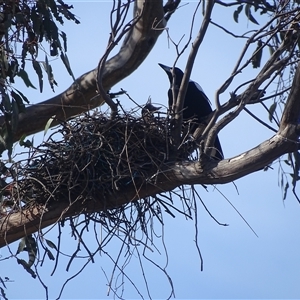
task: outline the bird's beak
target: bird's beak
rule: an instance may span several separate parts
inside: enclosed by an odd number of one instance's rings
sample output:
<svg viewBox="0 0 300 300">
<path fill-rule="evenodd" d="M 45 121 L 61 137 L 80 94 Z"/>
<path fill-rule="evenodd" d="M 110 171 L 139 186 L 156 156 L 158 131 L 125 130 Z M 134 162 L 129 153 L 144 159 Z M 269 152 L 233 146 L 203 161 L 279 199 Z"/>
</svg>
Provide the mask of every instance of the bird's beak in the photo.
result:
<svg viewBox="0 0 300 300">
<path fill-rule="evenodd" d="M 160 63 L 157 64 L 166 72 L 170 74 L 172 73 L 171 68 L 172 67 L 169 67 Z"/>
</svg>

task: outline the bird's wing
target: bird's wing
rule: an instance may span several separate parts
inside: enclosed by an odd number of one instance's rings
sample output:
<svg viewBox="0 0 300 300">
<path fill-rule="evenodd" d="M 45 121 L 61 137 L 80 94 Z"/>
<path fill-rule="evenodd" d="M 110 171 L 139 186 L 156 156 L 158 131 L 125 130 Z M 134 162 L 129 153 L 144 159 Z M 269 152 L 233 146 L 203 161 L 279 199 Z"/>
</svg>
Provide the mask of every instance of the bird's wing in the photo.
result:
<svg viewBox="0 0 300 300">
<path fill-rule="evenodd" d="M 197 89 L 202 92 L 202 93 L 210 105 L 211 105 L 211 101 L 209 99 L 206 95 L 204 91 L 200 85 L 200 84 L 197 83 L 197 82 L 190 80 L 190 82 L 194 84 Z"/>
</svg>

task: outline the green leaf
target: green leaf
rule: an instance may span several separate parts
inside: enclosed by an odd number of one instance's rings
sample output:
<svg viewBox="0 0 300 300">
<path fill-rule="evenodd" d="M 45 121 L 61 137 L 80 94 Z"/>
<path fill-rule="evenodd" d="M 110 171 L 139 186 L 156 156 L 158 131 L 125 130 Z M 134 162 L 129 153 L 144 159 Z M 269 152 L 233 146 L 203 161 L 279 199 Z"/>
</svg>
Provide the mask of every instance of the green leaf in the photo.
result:
<svg viewBox="0 0 300 300">
<path fill-rule="evenodd" d="M 75 81 L 75 78 L 71 69 L 69 61 L 67 55 L 62 52 L 61 53 L 61 59 L 65 65 L 68 72 L 74 81 Z"/>
<path fill-rule="evenodd" d="M 235 11 L 234 10 L 233 17 L 234 20 L 237 24 L 238 22 L 239 15 L 243 8 L 243 5 L 241 5 L 239 6 L 238 7 Z"/>
<path fill-rule="evenodd" d="M 251 4 L 247 4 L 245 7 L 245 13 L 248 19 L 253 23 L 259 25 L 259 24 L 253 16 L 251 12 Z"/>
<path fill-rule="evenodd" d="M 6 92 L 2 98 L 2 104 L 6 112 L 10 112 L 11 110 L 11 101 L 9 95 L 7 95 Z"/>
<path fill-rule="evenodd" d="M 49 128 L 50 128 L 51 124 L 55 118 L 55 115 L 51 117 L 47 122 L 45 126 L 44 133 L 44 137 L 46 135 Z"/>
<path fill-rule="evenodd" d="M 6 53 L 5 52 L 2 46 L 0 49 L 1 58 L 0 56 L 0 58 L 1 66 L 3 73 L 7 73 L 3 71 L 8 71 L 9 66 Z"/>
<path fill-rule="evenodd" d="M 19 11 L 19 12 L 15 14 L 15 23 L 20 24 L 25 24 L 27 22 L 24 12 Z M 25 6 L 23 9 L 26 10 Z"/>
<path fill-rule="evenodd" d="M 12 59 L 10 63 L 9 68 L 7 72 L 7 76 L 9 76 L 10 80 L 11 83 L 15 83 L 14 78 L 17 74 L 18 73 L 18 69 L 19 65 L 17 60 L 13 58 Z"/>
<path fill-rule="evenodd" d="M 285 200 L 287 195 L 288 187 L 289 189 L 289 184 L 287 181 L 284 188 L 283 200 Z"/>
<path fill-rule="evenodd" d="M 6 144 L 5 140 L 1 134 L 0 136 L 0 142 L 1 148 L 5 149 L 8 148 L 7 146 L 7 142 Z M 2 150 L 1 155 L 3 152 Z"/>
<path fill-rule="evenodd" d="M 12 132 L 15 133 L 18 125 L 19 119 L 19 111 L 17 102 L 13 99 L 12 100 L 12 109 L 11 124 Z"/>
<path fill-rule="evenodd" d="M 16 254 L 18 254 L 23 251 L 27 251 L 28 253 L 29 260 L 27 264 L 23 259 L 19 259 L 18 263 L 24 265 L 22 266 L 26 269 L 30 269 L 30 268 L 33 264 L 35 260 L 37 252 L 37 245 L 35 239 L 31 236 L 33 235 L 29 235 L 22 238 L 19 244 L 19 246 Z"/>
<path fill-rule="evenodd" d="M 43 88 L 43 77 L 42 70 L 39 63 L 35 60 L 32 61 L 32 62 L 34 70 L 35 70 L 37 74 L 39 79 L 39 83 L 40 91 L 42 94 Z"/>
<path fill-rule="evenodd" d="M 19 145 L 24 147 L 27 148 L 31 148 L 33 145 L 33 143 L 27 139 L 25 142 L 26 135 L 24 135 L 26 134 L 22 135 L 19 141 Z"/>
<path fill-rule="evenodd" d="M 23 69 L 19 70 L 19 71 L 17 75 L 22 78 L 23 81 L 27 87 L 31 87 L 35 89 L 37 88 L 31 83 L 31 82 L 26 71 Z"/>
<path fill-rule="evenodd" d="M 277 102 L 274 102 L 269 108 L 269 121 L 272 122 L 273 116 L 277 106 Z"/>
<path fill-rule="evenodd" d="M 63 24 L 63 20 L 61 16 L 59 14 L 57 8 L 57 6 L 54 0 L 50 0 L 49 2 L 48 0 L 48 5 L 49 5 L 52 12 L 57 21 L 61 23 L 62 24 Z"/>
<path fill-rule="evenodd" d="M 57 84 L 54 78 L 51 65 L 49 63 L 47 56 L 45 58 L 45 62 L 44 67 L 46 71 L 48 76 L 48 80 L 51 87 L 54 93 L 54 84 L 57 85 Z"/>
<path fill-rule="evenodd" d="M 50 49 L 50 55 L 53 56 L 57 56 L 58 54 L 58 48 L 57 43 L 53 42 L 52 44 L 51 42 Z"/>
<path fill-rule="evenodd" d="M 275 49 L 270 45 L 267 47 L 269 48 L 270 56 L 272 56 L 275 51 Z"/>
<path fill-rule="evenodd" d="M 63 41 L 63 43 L 64 51 L 67 52 L 67 36 L 65 32 L 61 31 L 60 36 L 62 37 Z"/>
<path fill-rule="evenodd" d="M 284 182 L 283 176 L 283 172 L 281 175 L 281 179 L 280 186 L 282 190 Z"/>
<path fill-rule="evenodd" d="M 37 11 L 36 7 L 33 7 L 31 11 L 31 18 L 33 26 L 33 31 L 34 31 L 36 35 L 40 35 L 41 31 L 40 33 L 41 25 L 41 17 L 37 12 Z"/>
<path fill-rule="evenodd" d="M 20 95 L 22 97 L 23 101 L 25 101 L 28 105 L 30 103 L 28 99 L 22 92 L 17 89 L 15 89 Z"/>
<path fill-rule="evenodd" d="M 28 273 L 30 273 L 33 278 L 36 278 L 36 275 L 33 270 L 31 270 L 27 262 L 22 259 L 18 259 L 17 257 L 17 261 L 19 265 L 20 263 Z"/>
<path fill-rule="evenodd" d="M 36 258 L 37 251 L 37 247 L 36 240 L 31 236 L 33 235 L 30 235 L 26 237 L 26 250 L 28 251 L 28 255 L 29 259 L 28 262 L 28 266 L 31 267 L 33 265 Z"/>
<path fill-rule="evenodd" d="M 55 258 L 51 251 L 48 249 L 47 250 L 46 248 L 47 254 L 50 260 L 55 260 Z"/>
<path fill-rule="evenodd" d="M 16 102 L 17 103 L 19 112 L 24 112 L 25 110 L 25 105 L 24 105 L 22 97 L 15 92 L 13 91 L 12 90 L 11 95 L 14 99 Z"/>
<path fill-rule="evenodd" d="M 11 164 L 12 160 L 12 158 L 13 146 L 12 138 L 8 139 L 7 139 L 6 143 L 7 151 L 8 160 Z M 11 136 L 12 136 L 11 132 L 10 135 Z"/>
<path fill-rule="evenodd" d="M 263 50 L 262 44 L 261 40 L 258 40 L 257 45 L 257 47 L 254 53 L 253 52 L 252 62 L 253 68 L 259 68 L 260 66 Z"/>
<path fill-rule="evenodd" d="M 293 152 L 293 153 L 295 164 L 295 170 L 296 168 L 295 172 L 297 172 L 297 174 L 298 174 L 300 166 L 300 155 L 298 151 L 297 151 Z"/>
<path fill-rule="evenodd" d="M 45 240 L 49 247 L 51 247 L 53 249 L 57 250 L 57 249 L 56 245 L 51 241 L 46 239 Z"/>
<path fill-rule="evenodd" d="M 69 11 L 70 8 L 73 8 L 73 5 L 69 6 L 65 4 L 60 0 L 57 1 L 61 4 L 63 4 L 64 7 L 65 8 L 60 11 L 64 16 L 65 18 L 69 20 L 73 20 L 76 24 L 80 24 L 80 21 L 76 18 L 74 14 Z"/>
</svg>

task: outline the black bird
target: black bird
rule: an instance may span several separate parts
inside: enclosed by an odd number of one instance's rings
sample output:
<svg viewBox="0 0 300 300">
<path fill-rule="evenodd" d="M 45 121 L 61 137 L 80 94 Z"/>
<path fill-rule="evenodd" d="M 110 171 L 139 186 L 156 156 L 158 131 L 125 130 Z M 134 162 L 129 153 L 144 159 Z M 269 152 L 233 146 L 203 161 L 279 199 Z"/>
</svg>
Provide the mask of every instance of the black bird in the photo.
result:
<svg viewBox="0 0 300 300">
<path fill-rule="evenodd" d="M 208 99 L 200 85 L 190 79 L 184 101 L 183 112 L 183 120 L 194 119 L 194 123 L 198 124 L 202 123 L 202 120 L 212 112 L 212 110 L 209 99 Z M 168 104 L 170 109 L 172 109 L 173 101 L 173 97 L 172 86 L 173 82 L 172 67 L 169 67 L 162 64 L 158 65 L 167 73 L 170 83 L 170 87 L 168 91 L 169 104 Z M 175 67 L 174 69 L 175 77 L 175 92 L 177 95 L 184 75 L 184 74 L 179 68 Z M 223 158 L 223 152 L 217 135 L 214 146 L 215 150 L 212 155 L 215 159 L 222 160 Z M 194 126 L 194 128 L 192 127 L 192 133 L 196 130 L 197 126 Z"/>
<path fill-rule="evenodd" d="M 149 99 L 146 104 L 142 109 L 141 114 L 142 112 L 142 117 L 145 122 L 149 124 L 154 121 L 154 115 L 153 113 L 159 110 L 162 107 L 157 107 L 153 106 L 150 99 Z"/>
</svg>

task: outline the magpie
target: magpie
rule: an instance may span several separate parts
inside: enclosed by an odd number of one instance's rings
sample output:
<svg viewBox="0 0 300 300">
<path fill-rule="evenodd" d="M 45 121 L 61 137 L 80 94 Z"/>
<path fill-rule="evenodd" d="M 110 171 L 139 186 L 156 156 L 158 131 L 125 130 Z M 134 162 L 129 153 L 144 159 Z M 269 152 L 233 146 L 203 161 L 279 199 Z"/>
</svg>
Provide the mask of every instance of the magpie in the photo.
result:
<svg viewBox="0 0 300 300">
<path fill-rule="evenodd" d="M 211 113 L 212 109 L 208 98 L 199 84 L 191 80 L 189 82 L 184 101 L 183 110 L 183 120 L 194 119 L 194 125 L 191 129 L 191 134 L 195 131 L 200 123 L 203 123 L 203 119 Z M 158 64 L 166 73 L 170 82 L 170 87 L 168 91 L 169 109 L 172 109 L 173 101 L 173 94 L 172 89 L 173 81 L 173 77 L 172 72 L 174 68 L 166 66 L 162 64 Z M 180 69 L 176 67 L 174 69 L 175 80 L 174 85 L 176 95 L 177 95 L 183 78 L 184 73 Z M 215 150 L 212 153 L 212 157 L 218 160 L 223 160 L 223 153 L 220 142 L 217 135 L 214 146 Z"/>
</svg>

